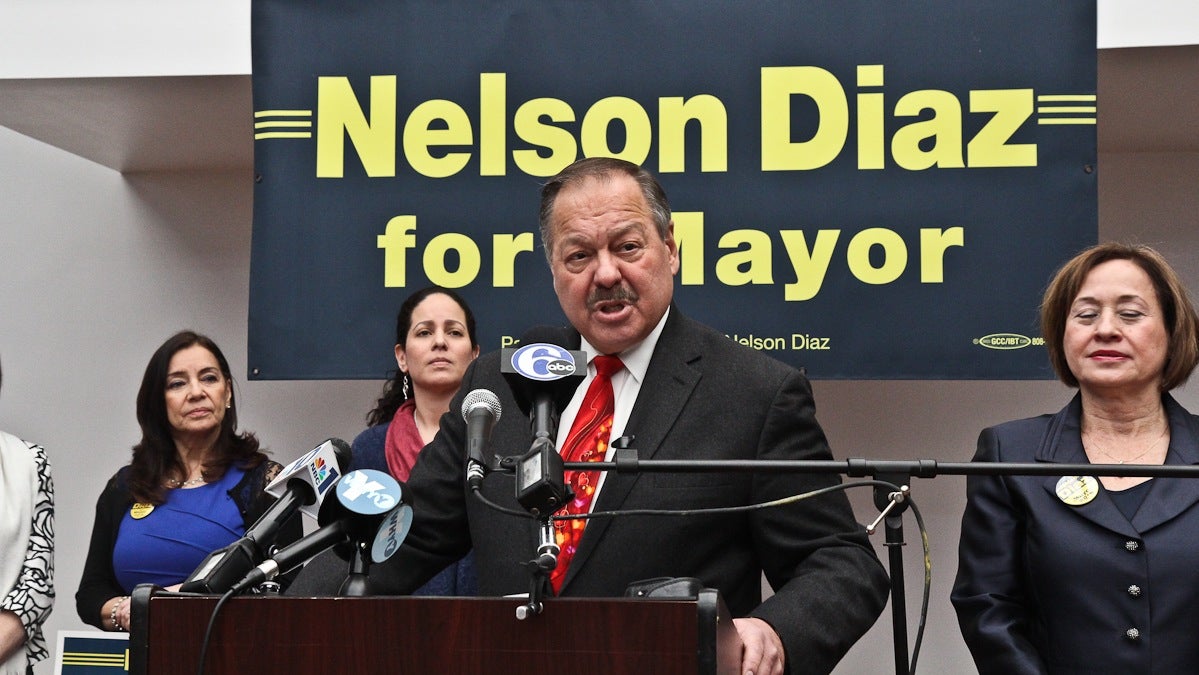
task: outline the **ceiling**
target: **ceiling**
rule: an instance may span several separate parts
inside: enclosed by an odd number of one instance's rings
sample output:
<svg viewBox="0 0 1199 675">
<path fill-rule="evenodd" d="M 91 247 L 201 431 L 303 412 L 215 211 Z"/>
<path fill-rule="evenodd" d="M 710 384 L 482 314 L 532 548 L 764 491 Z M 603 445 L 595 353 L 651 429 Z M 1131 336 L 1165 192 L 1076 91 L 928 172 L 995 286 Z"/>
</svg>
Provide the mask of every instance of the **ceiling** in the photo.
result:
<svg viewBox="0 0 1199 675">
<path fill-rule="evenodd" d="M 41 79 L 0 79 L 0 125 L 124 173 L 253 168 L 253 114 L 250 75 L 223 76 Z M 1199 152 L 1199 45 L 1156 47 L 1098 50 L 1099 152 Z"/>
<path fill-rule="evenodd" d="M 124 173 L 245 168 L 253 167 L 253 114 L 250 76 L 225 76 L 42 79 L 0 80 L 0 125 Z"/>
</svg>

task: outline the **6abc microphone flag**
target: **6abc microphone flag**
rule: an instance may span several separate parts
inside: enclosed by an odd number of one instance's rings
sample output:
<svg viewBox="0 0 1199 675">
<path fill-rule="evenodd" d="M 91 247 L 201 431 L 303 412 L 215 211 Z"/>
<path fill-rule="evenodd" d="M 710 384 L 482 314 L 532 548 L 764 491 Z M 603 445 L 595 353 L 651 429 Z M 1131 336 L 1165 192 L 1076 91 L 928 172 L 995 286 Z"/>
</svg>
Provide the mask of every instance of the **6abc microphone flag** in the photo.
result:
<svg viewBox="0 0 1199 675">
<path fill-rule="evenodd" d="M 561 508 L 568 498 L 564 478 L 563 460 L 556 446 L 559 418 L 562 410 L 566 408 L 587 372 L 587 353 L 560 346 L 572 342 L 566 329 L 538 325 L 522 335 L 521 348 L 501 350 L 501 371 L 522 412 L 530 418 L 533 441 L 528 451 L 518 460 L 516 493 L 517 503 L 534 515 L 547 516 Z"/>
</svg>

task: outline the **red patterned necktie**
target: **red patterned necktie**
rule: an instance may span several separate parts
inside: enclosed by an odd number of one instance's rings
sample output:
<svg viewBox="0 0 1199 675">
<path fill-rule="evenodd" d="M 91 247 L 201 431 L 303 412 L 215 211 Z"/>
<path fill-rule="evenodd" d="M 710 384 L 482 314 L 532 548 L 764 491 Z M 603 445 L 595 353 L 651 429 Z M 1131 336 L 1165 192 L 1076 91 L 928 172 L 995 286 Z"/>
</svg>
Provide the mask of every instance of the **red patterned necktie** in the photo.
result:
<svg viewBox="0 0 1199 675">
<path fill-rule="evenodd" d="M 611 432 L 614 409 L 614 397 L 611 376 L 624 367 L 617 356 L 599 355 L 593 361 L 598 372 L 591 382 L 560 453 L 566 462 L 600 461 L 605 458 Z M 560 520 L 554 522 L 556 541 L 560 549 L 557 566 L 551 573 L 551 581 L 555 594 L 559 591 L 586 524 L 586 520 Z M 573 489 L 573 499 L 559 511 L 558 515 L 587 514 L 600 476 L 600 471 L 565 471 L 565 482 Z"/>
</svg>

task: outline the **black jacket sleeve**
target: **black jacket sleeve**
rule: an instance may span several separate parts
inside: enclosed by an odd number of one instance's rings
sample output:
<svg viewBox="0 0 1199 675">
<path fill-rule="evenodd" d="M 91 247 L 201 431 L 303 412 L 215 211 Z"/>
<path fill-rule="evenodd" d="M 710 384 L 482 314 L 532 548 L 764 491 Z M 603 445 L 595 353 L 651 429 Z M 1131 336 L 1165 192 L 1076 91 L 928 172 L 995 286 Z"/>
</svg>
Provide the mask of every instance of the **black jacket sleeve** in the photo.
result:
<svg viewBox="0 0 1199 675">
<path fill-rule="evenodd" d="M 124 480 L 126 469 L 122 469 L 110 479 L 97 500 L 93 527 L 87 555 L 81 580 L 76 596 L 76 609 L 81 620 L 90 625 L 104 629 L 101 608 L 109 599 L 126 594 L 116 579 L 112 561 L 112 554 L 122 513 L 132 501 Z"/>
</svg>

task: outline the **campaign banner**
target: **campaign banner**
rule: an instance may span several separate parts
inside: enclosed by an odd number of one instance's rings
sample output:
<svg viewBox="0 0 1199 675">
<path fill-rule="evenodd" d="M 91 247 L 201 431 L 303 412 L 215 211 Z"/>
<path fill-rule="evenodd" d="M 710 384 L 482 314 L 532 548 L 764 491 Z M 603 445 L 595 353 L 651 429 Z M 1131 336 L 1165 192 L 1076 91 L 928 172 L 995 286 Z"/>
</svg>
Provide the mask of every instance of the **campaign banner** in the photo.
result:
<svg viewBox="0 0 1199 675">
<path fill-rule="evenodd" d="M 58 631 L 55 652 L 54 675 L 116 675 L 129 672 L 130 667 L 129 648 L 129 638 L 127 633 L 107 633 L 95 630 L 86 631 Z"/>
<path fill-rule="evenodd" d="M 659 179 L 669 197 L 681 262 L 674 297 L 679 310 L 760 351 L 807 370 L 813 379 L 1036 379 L 1052 377 L 1036 318 L 1040 297 L 1055 269 L 1097 237 L 1095 3 L 1046 0 L 998 4 L 982 0 L 729 2 L 709 0 L 471 0 L 252 0 L 255 185 L 249 316 L 249 377 L 257 379 L 381 379 L 392 369 L 395 313 L 407 294 L 430 283 L 456 289 L 474 308 L 483 350 L 510 346 L 532 324 L 564 324 L 538 233 L 539 189 L 544 180 L 581 156 L 616 156 L 641 164 Z"/>
</svg>

